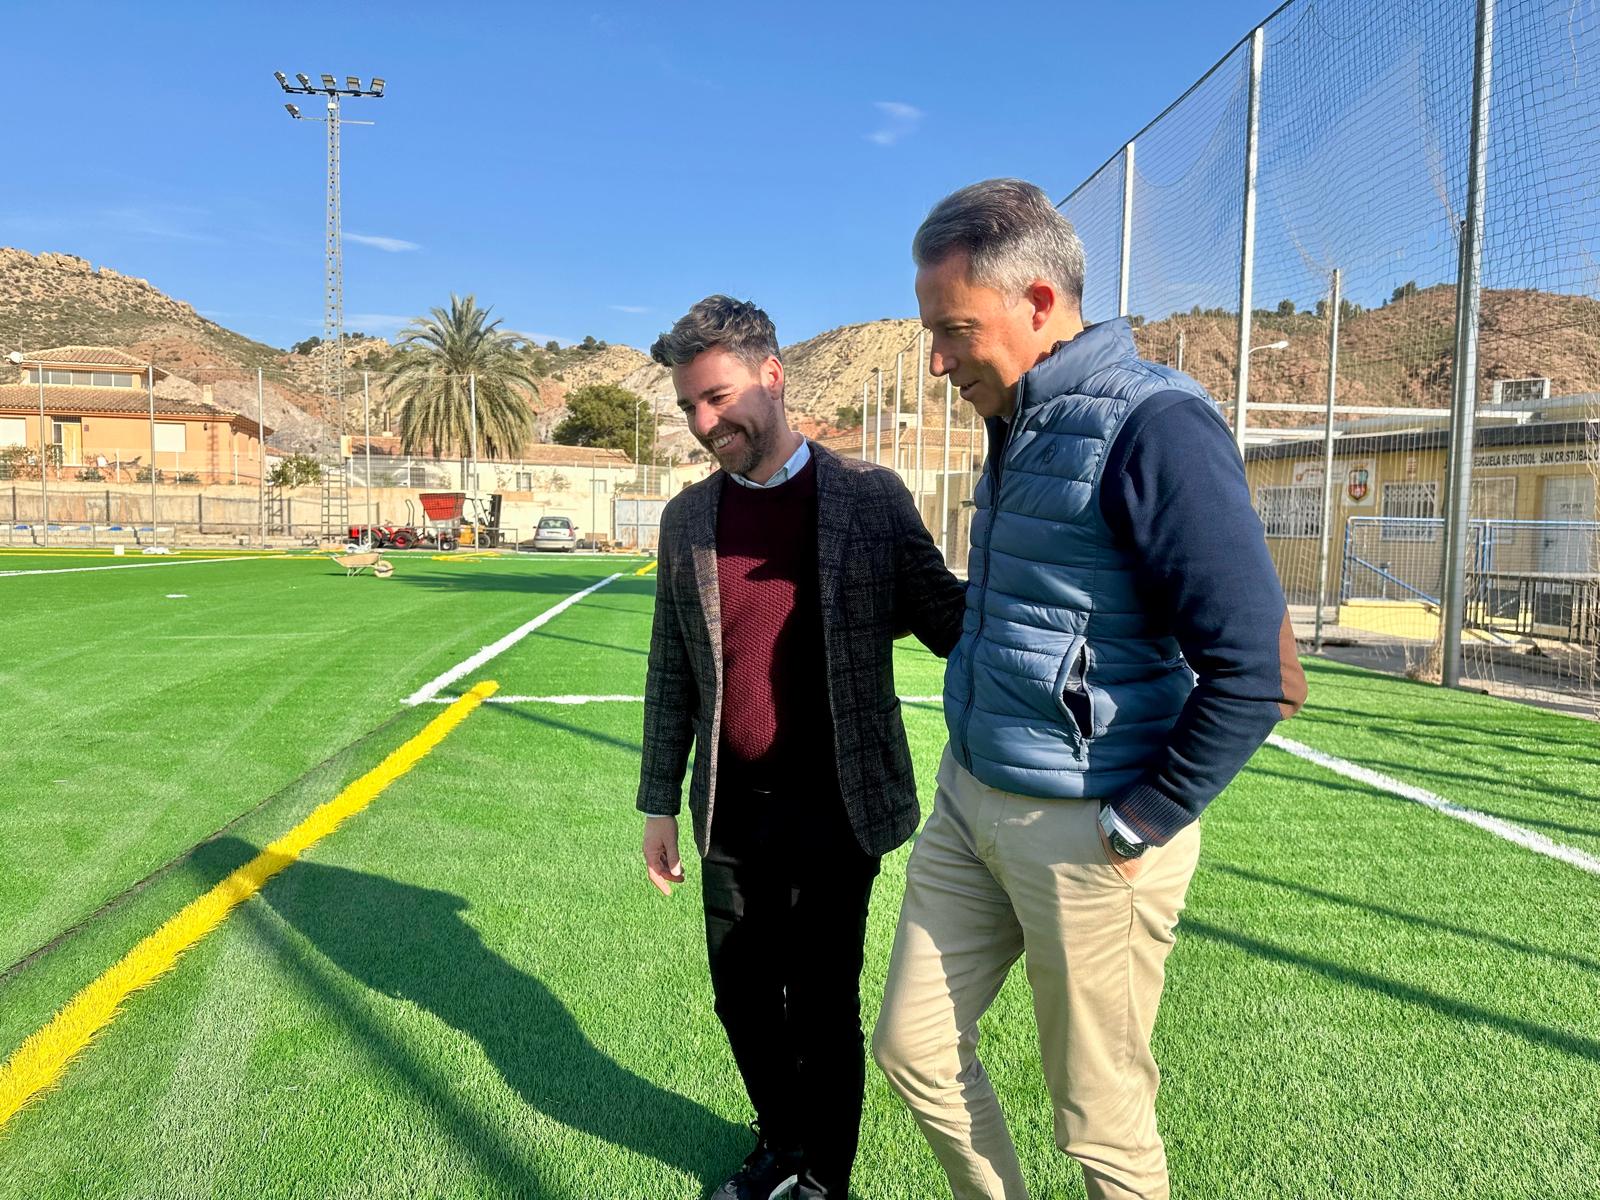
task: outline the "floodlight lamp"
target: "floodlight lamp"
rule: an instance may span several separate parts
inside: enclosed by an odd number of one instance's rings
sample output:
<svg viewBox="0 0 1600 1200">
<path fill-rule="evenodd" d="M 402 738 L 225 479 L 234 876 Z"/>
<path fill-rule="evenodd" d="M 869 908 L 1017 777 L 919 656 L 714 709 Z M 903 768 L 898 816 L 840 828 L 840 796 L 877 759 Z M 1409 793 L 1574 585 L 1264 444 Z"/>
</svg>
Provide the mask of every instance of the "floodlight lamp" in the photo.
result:
<svg viewBox="0 0 1600 1200">
<path fill-rule="evenodd" d="M 382 96 L 385 85 L 385 80 L 380 77 L 374 77 L 371 85 L 371 89 L 377 96 Z"/>
<path fill-rule="evenodd" d="M 352 91 L 358 92 L 362 90 L 359 77 L 354 76 L 346 76 L 346 89 Z"/>
<path fill-rule="evenodd" d="M 8 360 L 14 364 L 21 364 L 24 360 L 23 354 L 18 350 L 12 350 L 7 356 Z"/>
<path fill-rule="evenodd" d="M 307 75 L 303 73 L 296 73 L 295 77 L 301 86 L 308 89 L 312 86 L 311 81 Z"/>
<path fill-rule="evenodd" d="M 291 117 L 295 119 L 301 119 L 300 111 L 296 105 L 292 103 L 286 103 L 285 107 Z"/>
<path fill-rule="evenodd" d="M 288 80 L 284 73 L 280 71 L 275 71 L 274 74 L 275 79 L 279 82 L 281 87 L 287 89 L 288 85 Z"/>
<path fill-rule="evenodd" d="M 337 90 L 337 82 L 331 74 L 326 73 L 322 73 L 321 78 L 324 88 L 331 90 Z"/>
</svg>

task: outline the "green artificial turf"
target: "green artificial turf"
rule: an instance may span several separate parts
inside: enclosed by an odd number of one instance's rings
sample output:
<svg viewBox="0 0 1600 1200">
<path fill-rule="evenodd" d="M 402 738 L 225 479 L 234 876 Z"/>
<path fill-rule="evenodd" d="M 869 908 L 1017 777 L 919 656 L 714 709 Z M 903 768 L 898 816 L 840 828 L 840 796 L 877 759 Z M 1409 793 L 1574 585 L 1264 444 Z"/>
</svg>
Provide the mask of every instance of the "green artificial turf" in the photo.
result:
<svg viewBox="0 0 1600 1200">
<path fill-rule="evenodd" d="M 634 809 L 641 705 L 484 704 L 437 750 L 135 998 L 61 1084 L 0 1130 L 0 1197 L 535 1196 L 547 1200 L 699 1196 L 743 1157 L 749 1113 L 710 1001 L 694 861 L 688 884 L 667 900 L 645 885 Z M 1271 749 L 1263 750 L 1205 817 L 1203 853 L 1171 963 L 1156 1049 L 1165 1075 L 1159 1109 L 1177 1197 L 1589 1197 L 1600 1174 L 1599 879 Z M 28 936 L 0 932 L 22 948 L 44 939 L 233 816 L 224 834 L 0 984 L 0 1055 L 144 934 L 417 731 L 439 708 L 399 700 L 450 665 L 557 601 L 624 565 L 629 572 L 447 690 L 494 678 L 506 696 L 642 692 L 654 582 L 632 576 L 633 563 L 495 559 L 478 565 L 408 558 L 396 581 L 345 580 L 313 562 L 261 562 L 171 569 L 199 606 L 170 607 L 129 573 L 0 580 L 35 658 L 0 675 L 0 735 L 27 752 L 0 792 L 0 909 L 26 918 Z M 1577 844 L 1599 789 L 1592 724 L 1313 662 L 1308 710 L 1282 733 Z M 1019 971 L 984 1022 L 983 1052 L 1016 1136 L 1034 1196 L 1082 1196 L 1073 1166 L 1054 1149 L 1029 997 Z M 855 1194 L 864 1200 L 923 1200 L 947 1192 L 908 1115 L 871 1070 Z M 889 856 L 876 887 L 863 985 L 868 1023 L 876 1016 L 908 848 Z M 904 706 L 926 804 L 945 732 L 937 703 Z M 939 692 L 940 663 L 908 642 L 897 648 L 897 687 L 904 696 Z M 94 678 L 93 666 L 124 644 L 140 647 L 136 670 Z M 179 647 L 156 647 L 156 635 L 234 632 Z M 80 650 L 50 644 L 69 606 Z"/>
</svg>

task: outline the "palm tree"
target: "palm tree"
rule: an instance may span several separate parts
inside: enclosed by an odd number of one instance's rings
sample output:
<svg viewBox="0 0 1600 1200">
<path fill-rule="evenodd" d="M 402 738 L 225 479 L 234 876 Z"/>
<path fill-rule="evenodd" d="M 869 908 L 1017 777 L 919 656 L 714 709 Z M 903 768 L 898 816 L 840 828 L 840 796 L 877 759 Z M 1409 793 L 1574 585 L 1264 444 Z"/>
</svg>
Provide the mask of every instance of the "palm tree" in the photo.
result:
<svg viewBox="0 0 1600 1200">
<path fill-rule="evenodd" d="M 404 453 L 434 456 L 465 455 L 473 443 L 468 377 L 475 377 L 478 445 L 480 453 L 491 459 L 519 451 L 534 435 L 535 421 L 529 401 L 538 394 L 524 339 L 488 320 L 490 309 L 479 308 L 471 294 L 463 299 L 452 294 L 449 309 L 433 308 L 430 317 L 415 319 L 401 332 L 386 389 L 390 398 L 400 404 L 399 430 Z"/>
</svg>

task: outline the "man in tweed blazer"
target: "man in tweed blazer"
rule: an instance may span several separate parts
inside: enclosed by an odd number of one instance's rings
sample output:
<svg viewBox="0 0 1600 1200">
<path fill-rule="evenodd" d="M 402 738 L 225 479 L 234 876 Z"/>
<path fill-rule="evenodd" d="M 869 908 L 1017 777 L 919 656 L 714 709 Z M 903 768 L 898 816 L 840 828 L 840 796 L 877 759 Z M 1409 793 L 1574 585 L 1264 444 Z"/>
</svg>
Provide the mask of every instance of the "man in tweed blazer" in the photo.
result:
<svg viewBox="0 0 1600 1200">
<path fill-rule="evenodd" d="M 716 295 L 696 304 L 651 351 L 668 368 L 691 430 L 723 468 L 673 499 L 662 514 L 656 604 L 646 688 L 639 807 L 647 816 L 643 851 L 651 881 L 664 892 L 683 880 L 676 822 L 687 760 L 695 752 L 689 799 L 701 870 L 714 1001 L 757 1116 L 758 1144 L 745 1163 L 714 1195 L 719 1200 L 844 1198 L 856 1149 L 865 1075 L 858 995 L 868 901 L 881 856 L 906 841 L 920 820 L 916 787 L 893 676 L 893 640 L 909 631 L 943 657 L 959 638 L 965 590 L 946 568 L 902 482 L 889 470 L 838 457 L 789 429 L 783 408 L 783 369 L 771 320 L 756 306 Z"/>
</svg>

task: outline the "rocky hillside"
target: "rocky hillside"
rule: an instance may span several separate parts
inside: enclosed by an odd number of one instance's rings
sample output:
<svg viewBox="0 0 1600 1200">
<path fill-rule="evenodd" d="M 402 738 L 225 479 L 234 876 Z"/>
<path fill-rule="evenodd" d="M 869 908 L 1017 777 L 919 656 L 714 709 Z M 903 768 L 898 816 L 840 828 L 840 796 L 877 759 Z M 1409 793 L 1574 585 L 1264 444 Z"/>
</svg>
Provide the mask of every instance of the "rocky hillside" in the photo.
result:
<svg viewBox="0 0 1600 1200">
<path fill-rule="evenodd" d="M 250 339 L 199 315 L 190 304 L 171 298 L 147 282 L 67 254 L 37 254 L 0 247 L 0 348 L 28 350 L 70 344 L 112 345 L 148 359 L 172 374 L 157 387 L 158 394 L 187 399 L 209 398 L 220 406 L 255 418 L 257 411 L 255 369 L 265 369 L 264 405 L 266 425 L 276 430 L 271 445 L 286 450 L 311 450 L 327 444 L 328 434 L 316 397 L 292 369 L 292 355 Z"/>
<path fill-rule="evenodd" d="M 286 450 L 327 447 L 332 436 L 318 397 L 325 345 L 298 356 L 258 343 L 211 321 L 146 282 L 71 256 L 0 249 L 0 349 L 107 343 L 150 358 L 171 373 L 162 392 L 211 402 L 255 416 L 255 368 L 266 371 L 266 422 L 278 430 L 273 445 Z M 1340 403 L 1445 407 L 1449 398 L 1454 290 L 1440 284 L 1343 319 L 1340 348 Z M 914 404 L 918 323 L 912 319 L 888 319 L 833 329 L 784 348 L 789 412 L 806 431 L 822 435 L 858 425 L 864 383 L 870 403 L 876 403 L 874 370 L 882 372 L 885 409 L 893 405 L 896 357 L 904 352 L 903 411 Z M 1496 379 L 1549 375 L 1553 395 L 1600 389 L 1600 300 L 1522 290 L 1484 292 L 1480 379 Z M 534 355 L 542 376 L 535 406 L 540 438 L 547 438 L 564 413 L 569 391 L 592 384 L 617 383 L 651 401 L 666 445 L 683 457 L 700 455 L 677 410 L 668 372 L 633 347 L 613 345 L 598 349 L 570 347 Z M 1251 397 L 1258 403 L 1321 403 L 1326 388 L 1327 322 L 1315 314 L 1258 313 L 1253 322 L 1253 344 L 1288 341 L 1285 350 L 1260 350 L 1252 359 Z M 1140 324 L 1134 335 L 1143 356 L 1176 364 L 1181 336 L 1183 367 L 1223 401 L 1232 398 L 1238 321 L 1227 313 L 1195 314 Z M 376 368 L 391 348 L 382 338 L 349 338 L 342 351 L 347 373 Z M 944 382 L 924 377 L 926 423 L 937 426 L 943 420 Z M 378 373 L 373 374 L 374 428 L 392 428 L 393 416 Z M 1258 425 L 1316 424 L 1316 414 L 1258 414 Z"/>
<path fill-rule="evenodd" d="M 1404 299 L 1341 318 L 1338 403 L 1357 405 L 1448 408 L 1451 395 L 1455 293 L 1453 285 L 1438 285 L 1415 292 Z M 1488 403 L 1494 380 L 1549 377 L 1552 396 L 1600 390 L 1600 302 L 1584 297 L 1523 290 L 1499 290 L 1483 292 L 1479 357 L 1480 403 Z M 1282 350 L 1259 349 L 1251 358 L 1250 397 L 1254 403 L 1323 403 L 1326 398 L 1329 329 L 1327 320 L 1312 313 L 1285 315 L 1257 313 L 1252 322 L 1252 344 L 1261 348 L 1282 339 L 1290 344 Z M 1175 366 L 1182 335 L 1182 367 L 1221 400 L 1233 399 L 1239 322 L 1231 315 L 1183 315 L 1145 324 L 1135 331 L 1136 344 L 1145 358 Z M 1258 427 L 1320 425 L 1323 417 L 1315 413 L 1260 414 L 1253 421 Z"/>
</svg>

